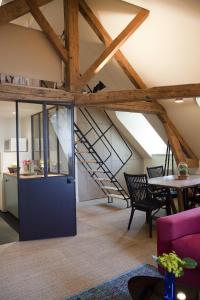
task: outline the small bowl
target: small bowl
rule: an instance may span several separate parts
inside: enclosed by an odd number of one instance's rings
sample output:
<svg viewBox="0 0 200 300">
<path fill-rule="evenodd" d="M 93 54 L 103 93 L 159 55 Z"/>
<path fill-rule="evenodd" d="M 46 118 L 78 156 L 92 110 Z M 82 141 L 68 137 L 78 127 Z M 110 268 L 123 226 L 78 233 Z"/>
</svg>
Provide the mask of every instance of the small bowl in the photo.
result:
<svg viewBox="0 0 200 300">
<path fill-rule="evenodd" d="M 17 169 L 19 168 L 16 167 L 8 167 L 8 169 L 11 175 L 12 174 L 16 174 L 17 173 Z M 20 171 L 20 168 L 19 169 Z"/>
</svg>

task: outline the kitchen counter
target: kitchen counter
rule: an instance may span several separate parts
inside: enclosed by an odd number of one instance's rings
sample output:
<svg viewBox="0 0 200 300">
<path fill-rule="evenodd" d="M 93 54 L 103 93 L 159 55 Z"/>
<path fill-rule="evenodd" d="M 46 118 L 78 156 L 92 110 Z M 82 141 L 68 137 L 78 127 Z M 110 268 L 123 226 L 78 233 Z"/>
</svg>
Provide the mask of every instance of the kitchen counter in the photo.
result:
<svg viewBox="0 0 200 300">
<path fill-rule="evenodd" d="M 20 174 L 20 179 L 31 179 L 42 178 L 45 176 L 43 175 L 31 175 L 25 174 L 27 175 L 23 174 Z M 48 177 L 59 176 L 66 176 L 68 175 L 62 174 L 48 174 Z M 14 177 L 16 178 L 17 176 L 17 174 L 13 173 L 4 173 L 4 175 Z"/>
</svg>

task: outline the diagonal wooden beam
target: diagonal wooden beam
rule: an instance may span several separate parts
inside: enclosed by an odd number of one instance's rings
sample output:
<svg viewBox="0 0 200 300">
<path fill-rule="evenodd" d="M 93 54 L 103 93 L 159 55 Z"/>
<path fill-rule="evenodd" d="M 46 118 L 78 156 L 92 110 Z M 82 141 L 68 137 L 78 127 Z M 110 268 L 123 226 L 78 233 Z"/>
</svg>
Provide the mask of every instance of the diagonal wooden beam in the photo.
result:
<svg viewBox="0 0 200 300">
<path fill-rule="evenodd" d="M 176 136 L 179 142 L 184 150 L 187 157 L 188 158 L 195 159 L 193 160 L 198 160 L 197 156 L 194 154 L 192 150 L 189 146 L 185 141 L 172 122 L 169 118 L 166 112 L 164 114 L 163 112 L 160 116 L 159 112 L 158 115 L 164 126 L 165 126 L 166 123 L 167 125 Z"/>
<path fill-rule="evenodd" d="M 15 101 L 19 100 L 42 101 L 55 101 L 67 103 L 73 103 L 74 101 L 74 96 L 72 93 L 62 90 L 46 88 L 25 86 L 10 84 L 0 84 L 0 101 Z"/>
<path fill-rule="evenodd" d="M 26 0 L 27 5 L 28 4 L 31 13 L 41 28 L 49 41 L 52 45 L 57 53 L 60 57 L 65 63 L 66 65 L 68 62 L 68 55 L 67 51 L 59 38 L 47 20 L 44 16 L 39 8 L 38 8 L 35 0 Z"/>
<path fill-rule="evenodd" d="M 79 105 L 99 104 L 118 103 L 130 102 L 139 101 L 155 101 L 159 99 L 162 100 L 167 99 L 171 99 L 179 97 L 186 98 L 196 97 L 196 96 L 200 95 L 200 84 L 184 84 L 186 85 L 181 85 L 163 86 L 143 89 L 131 90 L 115 91 L 111 91 L 87 94 L 83 94 L 79 93 L 75 96 L 76 104 Z"/>
<path fill-rule="evenodd" d="M 25 0 L 15 0 L 1 6 L 0 7 L 0 26 L 8 23 L 30 12 L 30 9 Z M 36 5 L 38 6 L 42 6 L 48 3 L 54 1 L 52 0 L 36 0 Z"/>
<path fill-rule="evenodd" d="M 89 68 L 83 75 L 81 79 L 82 85 L 83 86 L 88 83 L 89 80 L 102 69 L 107 62 L 111 59 L 118 50 L 131 35 L 136 31 L 138 27 L 142 24 L 149 14 L 149 11 L 145 9 L 141 9 L 134 19 L 129 23 L 126 27 L 112 42 Z"/>
<path fill-rule="evenodd" d="M 78 21 L 79 11 L 78 0 L 64 0 L 64 22 L 65 42 L 65 46 L 67 50 L 69 55 L 69 59 L 68 63 L 65 67 L 65 85 L 66 89 L 70 91 L 74 91 L 78 90 L 78 86 L 80 86 L 80 73 L 79 50 L 79 31 L 78 26 L 79 22 Z"/>
<path fill-rule="evenodd" d="M 122 103 L 110 104 L 101 104 L 97 106 L 98 105 L 91 105 L 88 107 L 94 107 L 106 110 L 122 111 L 131 112 L 144 113 L 157 114 L 161 114 L 165 113 L 164 109 L 159 105 L 156 103 L 149 102 L 143 101 L 139 101 L 141 102 L 126 103 L 120 104 Z"/>
<path fill-rule="evenodd" d="M 106 30 L 99 20 L 84 0 L 80 0 L 79 3 L 79 8 L 80 12 L 85 19 L 99 38 L 106 46 L 107 47 L 112 43 L 112 39 L 111 37 Z M 134 85 L 137 88 L 146 88 L 145 84 L 134 68 L 131 65 L 123 54 L 119 49 L 115 54 L 114 57 L 129 79 Z"/>
</svg>

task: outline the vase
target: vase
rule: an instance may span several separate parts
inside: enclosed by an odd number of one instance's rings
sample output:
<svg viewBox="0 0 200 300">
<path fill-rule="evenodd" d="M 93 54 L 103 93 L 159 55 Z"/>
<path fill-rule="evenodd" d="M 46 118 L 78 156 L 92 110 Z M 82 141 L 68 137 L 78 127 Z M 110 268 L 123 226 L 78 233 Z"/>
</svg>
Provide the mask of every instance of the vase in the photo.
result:
<svg viewBox="0 0 200 300">
<path fill-rule="evenodd" d="M 175 282 L 175 275 L 173 273 L 167 272 L 165 273 L 164 284 L 164 300 L 174 300 L 176 299 Z"/>
</svg>

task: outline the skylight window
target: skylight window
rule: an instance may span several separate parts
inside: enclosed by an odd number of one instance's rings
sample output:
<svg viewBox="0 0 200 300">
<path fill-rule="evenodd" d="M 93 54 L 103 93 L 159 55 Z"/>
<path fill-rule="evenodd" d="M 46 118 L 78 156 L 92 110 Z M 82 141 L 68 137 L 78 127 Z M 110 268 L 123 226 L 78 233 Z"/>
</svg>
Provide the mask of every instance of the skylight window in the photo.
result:
<svg viewBox="0 0 200 300">
<path fill-rule="evenodd" d="M 132 135 L 142 147 L 149 155 L 158 154 L 165 154 L 166 152 L 166 145 L 165 143 L 158 134 L 155 130 L 143 115 L 143 114 L 138 113 L 124 112 L 116 112 L 116 115 L 120 121 Z"/>
</svg>

